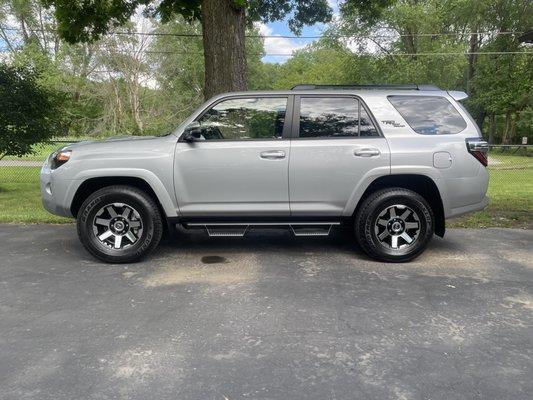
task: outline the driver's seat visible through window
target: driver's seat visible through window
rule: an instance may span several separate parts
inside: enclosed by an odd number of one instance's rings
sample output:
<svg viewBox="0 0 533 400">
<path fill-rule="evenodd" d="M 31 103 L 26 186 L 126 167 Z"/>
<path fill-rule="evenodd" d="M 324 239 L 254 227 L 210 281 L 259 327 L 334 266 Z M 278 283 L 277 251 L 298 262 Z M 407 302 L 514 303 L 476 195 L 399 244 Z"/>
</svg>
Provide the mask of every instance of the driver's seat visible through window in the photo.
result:
<svg viewBox="0 0 533 400">
<path fill-rule="evenodd" d="M 253 98 L 237 98 L 225 100 L 217 104 L 204 114 L 198 121 L 200 125 L 201 133 L 200 140 L 237 140 L 278 139 L 282 138 L 287 104 L 287 98 L 281 97 L 255 97 Z"/>
</svg>

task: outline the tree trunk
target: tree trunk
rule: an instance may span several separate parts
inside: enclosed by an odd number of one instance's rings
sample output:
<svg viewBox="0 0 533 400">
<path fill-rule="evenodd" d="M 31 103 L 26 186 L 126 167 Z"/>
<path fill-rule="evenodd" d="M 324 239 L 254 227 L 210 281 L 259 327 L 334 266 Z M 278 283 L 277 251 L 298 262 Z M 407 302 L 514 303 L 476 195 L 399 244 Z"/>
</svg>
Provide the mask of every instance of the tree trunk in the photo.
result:
<svg viewBox="0 0 533 400">
<path fill-rule="evenodd" d="M 473 90 L 472 81 L 475 74 L 477 58 L 477 54 L 472 54 L 478 52 L 478 46 L 479 42 L 477 33 L 470 35 L 469 46 L 468 64 L 467 77 L 467 93 L 470 98 L 473 94 Z"/>
<path fill-rule="evenodd" d="M 494 137 L 496 130 L 496 124 L 495 115 L 496 114 L 492 113 L 489 118 L 489 133 L 488 142 L 491 146 L 494 142 Z"/>
<path fill-rule="evenodd" d="M 509 137 L 511 129 L 511 114 L 510 112 L 506 112 L 505 117 L 505 128 L 504 133 L 502 139 L 502 144 L 504 144 L 504 145 L 509 143 Z"/>
<path fill-rule="evenodd" d="M 411 54 L 410 58 L 414 60 L 418 57 L 416 56 L 417 52 L 417 49 L 415 41 L 415 34 L 410 30 L 412 29 L 408 28 L 403 33 L 401 37 L 401 39 L 405 48 L 405 52 Z"/>
<path fill-rule="evenodd" d="M 217 94 L 230 91 L 242 91 L 247 89 L 247 78 L 245 48 L 245 9 L 237 6 L 234 0 L 202 0 L 202 16 L 201 21 L 202 25 L 205 67 L 205 98 L 208 99 Z"/>
<path fill-rule="evenodd" d="M 516 132 L 516 115 L 517 114 L 513 113 L 511 115 L 511 121 L 510 130 L 508 138 L 508 143 L 513 144 Z"/>
<path fill-rule="evenodd" d="M 482 132 L 483 132 L 483 127 L 486 115 L 486 112 L 483 107 L 479 107 L 482 109 L 478 110 L 476 117 L 475 115 L 475 119 L 476 123 Z"/>
</svg>

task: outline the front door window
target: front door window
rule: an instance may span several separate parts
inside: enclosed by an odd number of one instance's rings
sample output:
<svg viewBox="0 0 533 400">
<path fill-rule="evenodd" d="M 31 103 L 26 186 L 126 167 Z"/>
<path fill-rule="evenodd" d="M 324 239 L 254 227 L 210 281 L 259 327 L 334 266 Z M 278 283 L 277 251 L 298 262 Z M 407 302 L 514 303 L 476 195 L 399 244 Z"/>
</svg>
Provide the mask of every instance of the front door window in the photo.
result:
<svg viewBox="0 0 533 400">
<path fill-rule="evenodd" d="M 237 98 L 225 100 L 218 103 L 204 114 L 198 121 L 201 131 L 201 136 L 198 140 L 249 140 L 282 139 L 287 103 L 287 98 L 261 97 L 255 97 L 253 98 Z"/>
</svg>

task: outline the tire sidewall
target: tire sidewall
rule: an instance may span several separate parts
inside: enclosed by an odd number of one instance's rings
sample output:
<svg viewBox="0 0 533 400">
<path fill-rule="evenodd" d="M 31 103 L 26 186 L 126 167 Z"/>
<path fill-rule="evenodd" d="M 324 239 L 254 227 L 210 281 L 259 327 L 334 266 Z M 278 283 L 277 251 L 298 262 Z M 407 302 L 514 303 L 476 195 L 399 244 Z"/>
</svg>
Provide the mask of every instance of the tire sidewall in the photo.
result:
<svg viewBox="0 0 533 400">
<path fill-rule="evenodd" d="M 155 217 L 154 217 L 151 205 L 142 194 L 134 190 L 128 190 L 128 188 L 114 188 L 111 190 L 105 190 L 97 191 L 84 202 L 80 209 L 78 217 L 78 231 L 82 242 L 89 251 L 97 257 L 105 261 L 118 262 L 124 262 L 133 261 L 140 258 L 152 248 L 156 234 Z M 130 206 L 138 212 L 142 220 L 143 230 L 141 237 L 131 246 L 121 249 L 114 249 L 107 246 L 100 241 L 95 235 L 93 231 L 93 221 L 97 212 L 103 207 L 113 203 L 123 203 Z"/>
<path fill-rule="evenodd" d="M 373 257 L 386 261 L 398 262 L 407 261 L 416 257 L 423 251 L 433 236 L 434 228 L 434 218 L 431 209 L 425 200 L 417 193 L 405 190 L 391 191 L 385 191 L 373 199 L 365 208 L 364 214 L 359 216 L 359 226 L 358 239 L 365 242 L 363 246 L 366 252 Z M 417 215 L 419 219 L 420 229 L 416 241 L 412 246 L 408 246 L 403 249 L 395 250 L 387 247 L 381 243 L 376 234 L 374 229 L 377 218 L 385 209 L 394 205 L 404 205 L 412 209 Z"/>
</svg>

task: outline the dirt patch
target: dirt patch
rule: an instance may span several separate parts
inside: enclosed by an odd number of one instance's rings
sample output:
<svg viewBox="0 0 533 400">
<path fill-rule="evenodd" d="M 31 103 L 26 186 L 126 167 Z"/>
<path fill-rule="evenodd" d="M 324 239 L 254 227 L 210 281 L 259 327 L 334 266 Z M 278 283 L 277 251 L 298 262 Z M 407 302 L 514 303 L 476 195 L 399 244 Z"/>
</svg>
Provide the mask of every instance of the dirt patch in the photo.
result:
<svg viewBox="0 0 533 400">
<path fill-rule="evenodd" d="M 100 369 L 106 372 L 113 382 L 114 388 L 121 394 L 117 397 L 124 398 L 129 398 L 133 393 L 137 394 L 145 388 L 154 382 L 157 382 L 159 388 L 169 390 L 182 380 L 186 370 L 184 363 L 185 357 L 179 344 L 175 343 L 156 343 L 150 347 L 142 346 L 119 350 L 108 358 L 104 356 L 98 360 L 100 365 Z"/>
<path fill-rule="evenodd" d="M 497 252 L 500 257 L 507 260 L 518 264 L 523 267 L 528 268 L 533 268 L 533 252 L 528 249 L 521 250 L 517 249 L 513 250 L 500 250 Z"/>
<path fill-rule="evenodd" d="M 523 308 L 528 310 L 533 311 L 533 295 L 526 293 L 521 293 L 514 296 L 506 297 L 505 300 L 508 303 L 504 306 L 508 307 L 510 306 L 513 308 Z"/>
<path fill-rule="evenodd" d="M 140 279 L 146 287 L 155 287 L 195 283 L 215 285 L 238 284 L 251 282 L 257 280 L 258 260 L 254 255 L 248 254 L 232 254 L 234 255 L 224 257 L 218 256 L 180 256 L 170 261 L 166 260 L 158 270 Z M 217 262 L 213 263 L 213 257 L 217 257 Z M 205 262 L 206 257 L 210 257 L 208 263 Z"/>
</svg>

